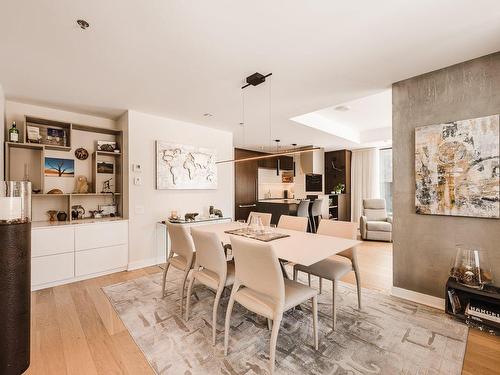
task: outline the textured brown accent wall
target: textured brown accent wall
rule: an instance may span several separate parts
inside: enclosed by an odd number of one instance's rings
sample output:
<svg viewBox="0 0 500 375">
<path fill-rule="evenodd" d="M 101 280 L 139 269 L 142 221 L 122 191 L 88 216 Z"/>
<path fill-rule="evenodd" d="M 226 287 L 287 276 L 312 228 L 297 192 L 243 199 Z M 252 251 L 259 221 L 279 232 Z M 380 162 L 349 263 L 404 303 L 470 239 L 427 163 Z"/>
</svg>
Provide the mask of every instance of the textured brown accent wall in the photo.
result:
<svg viewBox="0 0 500 375">
<path fill-rule="evenodd" d="M 394 286 L 411 290 L 439 297 L 444 297 L 444 288 L 452 258 L 455 252 L 455 243 L 461 243 L 478 245 L 489 251 L 496 284 L 500 286 L 500 220 L 441 216 L 419 215 L 415 214 L 415 202 L 414 131 L 415 127 L 484 116 L 500 113 L 500 52 L 489 55 L 409 79 L 393 84 L 393 131 L 394 209 L 394 251 L 393 264 Z"/>
</svg>

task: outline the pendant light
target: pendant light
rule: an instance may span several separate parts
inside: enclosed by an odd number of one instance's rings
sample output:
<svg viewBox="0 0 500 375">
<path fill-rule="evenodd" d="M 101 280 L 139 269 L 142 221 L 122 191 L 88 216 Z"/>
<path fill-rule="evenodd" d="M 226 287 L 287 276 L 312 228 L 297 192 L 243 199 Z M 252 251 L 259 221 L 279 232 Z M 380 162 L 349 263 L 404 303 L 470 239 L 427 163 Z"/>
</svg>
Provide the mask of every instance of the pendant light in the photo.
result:
<svg viewBox="0 0 500 375">
<path fill-rule="evenodd" d="M 293 177 L 296 177 L 296 169 L 295 154 L 293 157 Z M 294 151 L 297 145 L 297 143 L 294 143 L 292 144 Z"/>
<path fill-rule="evenodd" d="M 278 155 L 277 159 L 276 168 L 276 175 L 279 176 L 280 174 L 280 158 Z M 279 144 L 280 140 L 278 139 L 273 140 L 276 142 L 276 153 L 279 153 Z"/>
</svg>

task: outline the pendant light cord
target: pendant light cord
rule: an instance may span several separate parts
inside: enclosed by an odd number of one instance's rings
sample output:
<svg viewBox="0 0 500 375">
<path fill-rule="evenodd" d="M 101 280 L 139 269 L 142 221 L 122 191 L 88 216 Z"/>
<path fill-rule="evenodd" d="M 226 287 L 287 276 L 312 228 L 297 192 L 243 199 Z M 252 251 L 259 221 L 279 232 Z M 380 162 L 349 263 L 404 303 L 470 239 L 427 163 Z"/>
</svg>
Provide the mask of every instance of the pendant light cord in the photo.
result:
<svg viewBox="0 0 500 375">
<path fill-rule="evenodd" d="M 272 119 L 271 121 L 272 113 L 272 109 L 271 111 L 272 105 L 272 78 L 270 78 L 269 81 L 269 112 L 268 116 L 269 130 L 269 146 L 271 150 L 272 140 Z"/>
</svg>

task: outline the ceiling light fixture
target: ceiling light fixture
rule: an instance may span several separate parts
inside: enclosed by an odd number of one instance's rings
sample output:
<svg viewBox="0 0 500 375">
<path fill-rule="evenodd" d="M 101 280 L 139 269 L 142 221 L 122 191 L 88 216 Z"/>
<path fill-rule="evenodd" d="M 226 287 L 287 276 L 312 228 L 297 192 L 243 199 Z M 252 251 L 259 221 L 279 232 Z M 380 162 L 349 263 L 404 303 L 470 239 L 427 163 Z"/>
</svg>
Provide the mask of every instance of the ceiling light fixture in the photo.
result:
<svg viewBox="0 0 500 375">
<path fill-rule="evenodd" d="M 348 106 L 344 105 L 340 105 L 333 108 L 337 111 L 342 112 L 346 112 L 350 110 L 351 108 Z"/>
<path fill-rule="evenodd" d="M 86 20 L 80 19 L 76 21 L 78 25 L 81 29 L 86 30 L 88 28 L 89 28 L 90 25 Z"/>
<path fill-rule="evenodd" d="M 216 162 L 216 164 L 220 164 L 232 162 L 236 163 L 237 162 L 241 162 L 259 160 L 271 158 L 274 158 L 278 156 L 291 155 L 306 153 L 322 149 L 319 147 L 307 147 L 309 148 L 304 148 L 300 149 L 283 151 L 278 153 L 273 153 L 265 155 L 245 158 L 239 159 L 234 159 L 219 161 Z"/>
</svg>

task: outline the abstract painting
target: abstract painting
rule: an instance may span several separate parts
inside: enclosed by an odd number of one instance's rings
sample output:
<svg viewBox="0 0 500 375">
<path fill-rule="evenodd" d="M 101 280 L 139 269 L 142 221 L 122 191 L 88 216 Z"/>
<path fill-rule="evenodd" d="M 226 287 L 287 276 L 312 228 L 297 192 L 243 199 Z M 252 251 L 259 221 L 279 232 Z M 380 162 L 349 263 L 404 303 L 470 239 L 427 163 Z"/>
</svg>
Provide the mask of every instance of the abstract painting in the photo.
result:
<svg viewBox="0 0 500 375">
<path fill-rule="evenodd" d="M 500 218 L 499 193 L 500 179 L 499 152 L 499 115 L 490 116 L 415 128 L 416 213 L 425 214 L 494 218 Z"/>
<path fill-rule="evenodd" d="M 156 141 L 156 153 L 157 189 L 217 189 L 216 151 L 211 149 L 179 144 L 175 144 L 161 141 Z"/>
<path fill-rule="evenodd" d="M 59 158 L 45 157 L 45 163 L 44 170 L 45 176 L 58 177 L 74 177 L 74 160 L 70 159 L 63 159 Z"/>
</svg>

